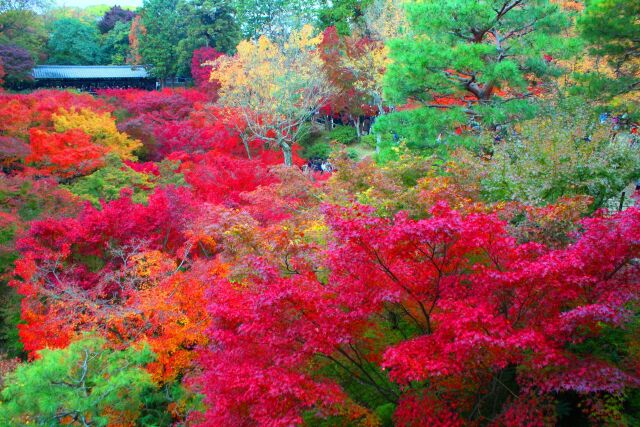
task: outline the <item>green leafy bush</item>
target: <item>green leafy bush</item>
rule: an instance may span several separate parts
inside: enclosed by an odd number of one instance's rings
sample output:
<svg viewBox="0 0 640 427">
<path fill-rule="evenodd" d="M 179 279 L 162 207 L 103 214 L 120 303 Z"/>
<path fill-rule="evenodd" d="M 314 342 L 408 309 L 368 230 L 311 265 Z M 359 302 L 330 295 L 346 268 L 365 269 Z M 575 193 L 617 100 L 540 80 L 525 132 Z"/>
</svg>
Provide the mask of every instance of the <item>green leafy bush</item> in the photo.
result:
<svg viewBox="0 0 640 427">
<path fill-rule="evenodd" d="M 338 126 L 330 131 L 329 136 L 329 140 L 337 142 L 341 144 L 348 145 L 355 143 L 357 140 L 357 133 L 355 128 L 350 126 Z"/>
<path fill-rule="evenodd" d="M 350 159 L 354 161 L 358 161 L 360 156 L 359 155 L 356 149 L 351 148 L 347 150 L 347 155 Z"/>
<path fill-rule="evenodd" d="M 320 142 L 305 148 L 303 152 L 304 157 L 309 159 L 313 158 L 326 159 L 329 157 L 332 151 L 332 147 L 327 143 L 323 142 Z"/>
</svg>

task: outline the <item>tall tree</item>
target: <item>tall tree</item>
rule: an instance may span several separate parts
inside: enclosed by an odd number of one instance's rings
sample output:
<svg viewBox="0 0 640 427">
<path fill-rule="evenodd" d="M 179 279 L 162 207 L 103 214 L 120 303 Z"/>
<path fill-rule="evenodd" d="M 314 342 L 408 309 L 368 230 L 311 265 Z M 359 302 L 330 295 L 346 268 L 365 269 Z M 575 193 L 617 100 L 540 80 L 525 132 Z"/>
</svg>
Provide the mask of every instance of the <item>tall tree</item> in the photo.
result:
<svg viewBox="0 0 640 427">
<path fill-rule="evenodd" d="M 381 128 L 398 133 L 414 146 L 435 148 L 441 134 L 446 139 L 459 126 L 478 125 L 490 127 L 507 124 L 519 117 L 530 115 L 534 112 L 531 85 L 551 76 L 558 75 L 559 71 L 551 61 L 545 60 L 545 55 L 560 56 L 566 52 L 567 39 L 561 31 L 572 23 L 566 13 L 550 0 L 486 0 L 470 2 L 465 0 L 427 0 L 422 2 L 410 2 L 406 4 L 409 29 L 406 36 L 389 42 L 391 63 L 385 76 L 385 96 L 390 103 L 401 104 L 411 101 L 418 107 L 389 115 L 378 123 Z"/>
<path fill-rule="evenodd" d="M 224 0 L 180 0 L 179 5 L 179 15 L 186 33 L 185 37 L 179 41 L 177 48 L 178 52 L 179 70 L 180 75 L 189 75 L 193 51 L 204 46 L 213 48 L 222 53 L 232 53 L 240 39 L 240 30 L 235 18 L 235 10 Z"/>
<path fill-rule="evenodd" d="M 181 9 L 189 37 L 201 45 L 212 47 L 221 52 L 226 53 L 233 52 L 240 38 L 239 28 L 234 17 L 235 11 L 225 1 L 219 0 L 183 0 L 181 4 Z"/>
<path fill-rule="evenodd" d="M 152 73 L 163 81 L 179 74 L 179 58 L 178 43 L 186 37 L 185 19 L 178 14 L 178 0 L 145 0 L 141 13 L 141 24 L 145 30 L 138 32 L 140 43 L 140 51 L 143 62 L 150 65 Z"/>
<path fill-rule="evenodd" d="M 131 55 L 131 50 L 129 36 L 131 32 L 131 22 L 124 22 L 118 21 L 111 30 L 101 37 L 101 45 L 105 59 L 105 61 L 111 64 L 124 64 Z"/>
<path fill-rule="evenodd" d="M 146 34 L 146 29 L 142 23 L 141 15 L 137 15 L 131 22 L 130 31 L 128 36 L 129 46 L 130 52 L 126 60 L 127 63 L 136 65 L 140 65 L 142 62 L 142 58 L 140 42 L 141 38 Z"/>
<path fill-rule="evenodd" d="M 374 1 L 370 0 L 334 0 L 336 1 L 327 2 L 324 7 L 319 10 L 319 17 L 321 25 L 325 27 L 335 26 L 338 31 L 341 35 L 349 35 L 353 29 L 362 29 L 364 24 L 365 9 Z"/>
<path fill-rule="evenodd" d="M 48 62 L 52 64 L 63 65 L 94 65 L 103 63 L 103 56 L 99 41 L 98 32 L 96 28 L 77 19 L 69 18 L 63 18 L 53 23 L 52 28 L 52 32 L 48 44 L 49 57 Z"/>
</svg>

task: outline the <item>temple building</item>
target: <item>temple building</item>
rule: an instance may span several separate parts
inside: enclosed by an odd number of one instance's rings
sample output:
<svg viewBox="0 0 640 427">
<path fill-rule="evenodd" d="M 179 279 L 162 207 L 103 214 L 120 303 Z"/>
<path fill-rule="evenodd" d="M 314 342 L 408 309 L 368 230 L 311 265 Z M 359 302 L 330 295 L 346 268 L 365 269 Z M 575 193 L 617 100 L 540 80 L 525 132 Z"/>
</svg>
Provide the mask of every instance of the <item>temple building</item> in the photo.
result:
<svg viewBox="0 0 640 427">
<path fill-rule="evenodd" d="M 151 76 L 145 67 L 128 65 L 120 66 L 86 66 L 64 65 L 41 65 L 34 68 L 32 72 L 33 79 L 32 88 L 75 88 L 83 91 L 92 92 L 98 89 L 117 88 L 125 89 L 132 88 L 152 90 L 158 88 L 157 79 Z"/>
</svg>

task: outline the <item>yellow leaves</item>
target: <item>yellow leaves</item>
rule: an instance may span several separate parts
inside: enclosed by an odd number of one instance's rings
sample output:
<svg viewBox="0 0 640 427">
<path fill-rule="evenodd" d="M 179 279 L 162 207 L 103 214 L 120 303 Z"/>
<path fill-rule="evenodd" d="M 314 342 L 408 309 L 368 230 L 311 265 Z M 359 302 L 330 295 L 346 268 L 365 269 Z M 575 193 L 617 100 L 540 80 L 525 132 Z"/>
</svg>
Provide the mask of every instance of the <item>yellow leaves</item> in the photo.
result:
<svg viewBox="0 0 640 427">
<path fill-rule="evenodd" d="M 408 27 L 407 17 L 404 8 L 404 4 L 407 0 L 374 0 L 366 10 L 364 15 L 368 31 L 375 39 L 386 41 L 390 39 L 399 37 L 403 35 Z"/>
<path fill-rule="evenodd" d="M 213 69 L 209 80 L 220 82 L 220 103 L 224 106 L 238 109 L 256 136 L 266 139 L 274 139 L 277 135 L 267 132 L 274 129 L 289 129 L 303 119 L 321 103 L 332 89 L 327 80 L 322 69 L 322 61 L 316 49 L 321 40 L 320 36 L 314 36 L 315 30 L 309 26 L 305 26 L 299 31 L 292 33 L 288 41 L 281 45 L 270 40 L 265 35 L 254 41 L 243 41 L 238 45 L 236 54 L 232 57 L 221 57 L 211 64 Z"/>
<path fill-rule="evenodd" d="M 305 25 L 298 31 L 292 32 L 287 43 L 285 43 L 285 50 L 289 50 L 293 49 L 298 50 L 306 50 L 310 51 L 316 48 L 322 40 L 322 35 L 319 33 L 314 36 L 315 30 L 312 25 Z"/>
<path fill-rule="evenodd" d="M 108 113 L 97 113 L 88 109 L 72 110 L 59 109 L 59 112 L 52 115 L 52 121 L 57 132 L 63 132 L 72 129 L 79 129 L 92 137 L 93 142 L 107 147 L 115 153 L 122 159 L 127 160 L 136 160 L 136 157 L 131 153 L 142 145 L 140 141 L 131 139 L 125 134 L 118 131 L 113 117 Z"/>
<path fill-rule="evenodd" d="M 282 78 L 286 72 L 284 55 L 275 44 L 263 36 L 256 41 L 243 41 L 238 45 L 236 55 L 232 57 L 222 57 L 215 61 L 210 80 L 217 80 L 221 86 L 219 92 L 222 100 L 227 106 L 245 107 L 260 99 L 268 99 L 275 96 L 276 90 L 275 82 Z"/>
<path fill-rule="evenodd" d="M 234 224 L 222 233 L 227 236 L 247 236 L 252 233 L 253 227 L 247 224 L 239 223 Z"/>
<path fill-rule="evenodd" d="M 310 242 L 324 242 L 329 231 L 327 224 L 322 220 L 318 219 L 316 220 L 309 221 L 303 224 L 303 229 L 302 233 L 306 240 Z"/>
<path fill-rule="evenodd" d="M 372 48 L 366 50 L 366 52 L 355 60 L 351 62 L 351 66 L 359 75 L 363 76 L 356 81 L 355 85 L 357 89 L 371 93 L 374 93 L 381 97 L 382 89 L 382 81 L 386 68 L 389 64 L 388 55 L 388 48 L 384 45 L 380 44 Z"/>
</svg>

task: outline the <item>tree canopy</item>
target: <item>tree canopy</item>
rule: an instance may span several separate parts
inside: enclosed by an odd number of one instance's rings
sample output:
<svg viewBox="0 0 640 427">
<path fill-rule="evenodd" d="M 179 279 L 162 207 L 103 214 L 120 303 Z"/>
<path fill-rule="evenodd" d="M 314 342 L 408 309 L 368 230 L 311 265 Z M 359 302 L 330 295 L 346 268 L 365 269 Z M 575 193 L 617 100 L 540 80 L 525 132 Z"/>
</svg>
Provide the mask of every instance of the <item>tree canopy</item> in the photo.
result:
<svg viewBox="0 0 640 427">
<path fill-rule="evenodd" d="M 4 2 L 0 16 L 0 120 L 0 425 L 287 427 L 403 427 L 640 426 L 640 125 L 638 111 L 637 0 L 382 0 L 290 1 L 146 0 L 139 9 L 62 7 L 43 11 L 40 1 Z M 34 64 L 143 64 L 163 84 L 151 91 L 125 88 L 29 89 L 26 80 Z"/>
<path fill-rule="evenodd" d="M 89 65 L 100 64 L 103 59 L 103 55 L 98 36 L 98 32 L 96 28 L 77 19 L 69 18 L 63 18 L 53 23 L 51 36 L 48 43 L 48 62 L 52 64 L 63 65 Z"/>
</svg>

